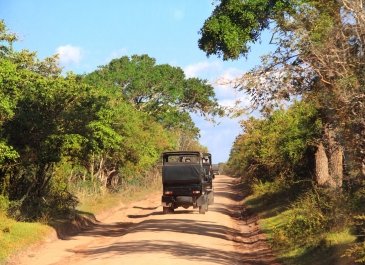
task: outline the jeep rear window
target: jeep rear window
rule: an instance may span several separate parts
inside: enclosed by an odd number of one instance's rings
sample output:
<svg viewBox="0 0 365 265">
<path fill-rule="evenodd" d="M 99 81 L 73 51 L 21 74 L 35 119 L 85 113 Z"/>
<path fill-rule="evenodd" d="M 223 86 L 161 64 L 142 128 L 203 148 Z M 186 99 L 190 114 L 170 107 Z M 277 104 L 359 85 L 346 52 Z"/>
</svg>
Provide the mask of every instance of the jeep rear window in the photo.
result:
<svg viewBox="0 0 365 265">
<path fill-rule="evenodd" d="M 170 155 L 165 157 L 164 163 L 195 163 L 193 164 L 199 163 L 199 158 L 198 156 L 190 155 Z"/>
</svg>

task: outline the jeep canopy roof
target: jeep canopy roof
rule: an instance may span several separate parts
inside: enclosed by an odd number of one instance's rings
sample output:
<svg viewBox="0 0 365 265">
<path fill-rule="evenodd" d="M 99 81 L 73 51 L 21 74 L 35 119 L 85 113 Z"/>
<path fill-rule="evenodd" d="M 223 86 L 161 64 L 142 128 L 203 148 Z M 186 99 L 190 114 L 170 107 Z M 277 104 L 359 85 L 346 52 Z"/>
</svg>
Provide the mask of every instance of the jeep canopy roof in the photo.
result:
<svg viewBox="0 0 365 265">
<path fill-rule="evenodd" d="M 198 151 L 173 151 L 171 152 L 164 152 L 162 155 L 163 160 L 163 164 L 170 163 L 196 163 L 200 164 L 203 157 L 202 153 Z"/>
</svg>

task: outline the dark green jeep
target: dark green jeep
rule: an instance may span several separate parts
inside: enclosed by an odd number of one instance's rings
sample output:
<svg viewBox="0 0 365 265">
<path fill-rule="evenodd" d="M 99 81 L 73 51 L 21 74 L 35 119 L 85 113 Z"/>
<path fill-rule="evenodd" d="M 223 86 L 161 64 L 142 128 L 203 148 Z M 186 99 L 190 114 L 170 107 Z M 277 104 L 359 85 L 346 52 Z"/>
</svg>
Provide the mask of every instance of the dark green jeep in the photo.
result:
<svg viewBox="0 0 365 265">
<path fill-rule="evenodd" d="M 204 214 L 208 209 L 208 205 L 213 203 L 214 199 L 212 180 L 212 175 L 208 169 L 207 171 L 204 159 L 208 155 L 197 151 L 177 151 L 175 152 L 165 152 L 162 156 L 163 160 L 162 173 L 163 191 L 162 200 L 163 212 L 166 213 L 172 212 L 179 207 L 188 208 L 192 206 L 194 208 L 199 208 L 199 213 Z"/>
</svg>

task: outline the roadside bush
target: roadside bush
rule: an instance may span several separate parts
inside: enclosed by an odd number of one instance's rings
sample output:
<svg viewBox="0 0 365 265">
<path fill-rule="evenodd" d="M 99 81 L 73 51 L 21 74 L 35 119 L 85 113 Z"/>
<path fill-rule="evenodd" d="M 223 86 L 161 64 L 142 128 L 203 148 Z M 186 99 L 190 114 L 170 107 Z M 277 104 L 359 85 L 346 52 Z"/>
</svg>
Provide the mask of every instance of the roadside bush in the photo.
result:
<svg viewBox="0 0 365 265">
<path fill-rule="evenodd" d="M 365 201 L 365 193 L 364 182 L 362 182 L 361 187 L 354 193 L 352 206 L 354 207 L 352 211 L 359 214 L 353 216 L 353 233 L 357 238 L 357 242 L 354 244 L 346 251 L 345 256 L 354 258 L 356 263 L 365 264 L 365 211 L 364 207 Z"/>
<path fill-rule="evenodd" d="M 274 241 L 277 245 L 289 247 L 308 246 L 317 246 L 322 245 L 325 240 L 326 233 L 330 231 L 339 231 L 348 224 L 349 220 L 347 213 L 344 211 L 346 202 L 346 200 L 343 195 L 333 196 L 330 191 L 313 189 L 302 196 L 293 204 L 288 212 L 287 219 L 284 225 L 276 229 L 274 233 Z"/>
<path fill-rule="evenodd" d="M 326 218 L 323 214 L 316 201 L 313 194 L 308 194 L 302 198 L 294 204 L 289 212 L 287 222 L 281 227 L 276 229 L 274 233 L 274 241 L 279 245 L 296 246 L 301 245 L 314 244 L 318 242 L 322 239 L 321 235 L 326 228 L 327 224 Z"/>
<path fill-rule="evenodd" d="M 289 189 L 292 185 L 289 181 L 290 180 L 281 179 L 277 179 L 272 182 L 268 181 L 263 181 L 259 180 L 255 181 L 252 185 L 252 189 L 254 193 L 254 194 L 261 195 L 265 195 L 265 197 L 270 198 L 275 194 L 281 193 L 284 192 Z"/>
<path fill-rule="evenodd" d="M 358 215 L 353 217 L 354 221 L 355 228 L 354 230 L 356 237 L 357 235 L 358 241 L 365 242 L 365 214 L 361 214 L 363 215 Z"/>
<path fill-rule="evenodd" d="M 365 264 L 365 242 L 361 242 L 361 243 L 354 244 L 351 248 L 347 250 L 344 256 L 352 257 L 356 263 Z"/>
<path fill-rule="evenodd" d="M 5 212 L 7 211 L 9 206 L 9 202 L 8 198 L 2 195 L 0 195 L 0 212 Z"/>
<path fill-rule="evenodd" d="M 314 106 L 306 102 L 295 102 L 288 110 L 281 109 L 274 112 L 269 116 L 262 119 L 251 118 L 242 122 L 243 133 L 238 136 L 235 141 L 232 148 L 228 163 L 230 173 L 241 176 L 249 183 L 258 179 L 266 181 L 272 181 L 278 178 L 283 179 L 295 178 L 301 180 L 309 176 L 308 171 L 312 166 L 311 156 L 312 156 L 311 150 L 314 141 L 319 135 L 321 124 Z"/>
<path fill-rule="evenodd" d="M 8 215 L 12 218 L 19 221 L 33 221 L 46 216 L 51 217 L 62 215 L 72 214 L 78 202 L 77 198 L 68 191 L 66 180 L 56 177 L 50 179 L 46 189 L 42 190 L 41 194 L 34 191 L 31 185 L 28 193 L 20 197 L 14 197 L 14 199 L 10 201 L 7 211 Z"/>
</svg>

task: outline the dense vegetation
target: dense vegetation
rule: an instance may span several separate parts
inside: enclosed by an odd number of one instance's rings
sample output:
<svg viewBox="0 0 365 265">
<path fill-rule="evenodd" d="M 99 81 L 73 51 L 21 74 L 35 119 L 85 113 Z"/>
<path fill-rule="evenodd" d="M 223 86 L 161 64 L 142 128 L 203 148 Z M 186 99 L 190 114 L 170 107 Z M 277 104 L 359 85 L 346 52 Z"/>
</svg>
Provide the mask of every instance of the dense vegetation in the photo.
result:
<svg viewBox="0 0 365 265">
<path fill-rule="evenodd" d="M 221 0 L 202 27 L 199 47 L 209 55 L 217 55 L 227 60 L 248 56 L 251 44 L 258 42 L 263 31 L 270 30 L 273 34 L 270 42 L 276 47 L 275 51 L 263 57 L 261 63 L 239 79 L 237 88 L 251 97 L 251 109 L 259 109 L 263 116 L 242 121 L 243 130 L 234 143 L 227 166 L 230 173 L 239 176 L 250 186 L 260 205 L 274 209 L 269 213 L 272 222 L 265 227 L 271 231 L 274 246 L 280 251 L 286 252 L 295 249 L 318 250 L 321 256 L 331 245 L 330 234 L 352 233 L 357 238 L 339 254 L 349 256 L 358 263 L 365 262 L 365 14 L 363 0 Z M 204 149 L 197 141 L 199 132 L 190 117 L 190 111 L 212 116 L 223 114 L 215 99 L 213 88 L 204 80 L 186 77 L 180 68 L 167 65 L 157 65 L 155 60 L 147 55 L 137 55 L 115 59 L 91 73 L 80 76 L 70 73 L 63 76 L 54 56 L 40 61 L 34 53 L 26 50 L 16 51 L 11 48 L 17 37 L 8 32 L 4 23 L 0 21 L 0 212 L 21 220 L 34 220 L 46 215 L 52 215 L 70 211 L 77 203 L 76 190 L 83 189 L 93 193 L 117 191 L 130 184 L 146 180 L 155 167 L 161 151 L 175 149 Z M 279 209 L 274 204 L 286 206 Z"/>
<path fill-rule="evenodd" d="M 238 88 L 252 98 L 251 109 L 260 109 L 263 118 L 252 118 L 242 122 L 243 132 L 237 138 L 232 149 L 228 165 L 231 173 L 241 176 L 269 206 L 281 200 L 287 201 L 289 209 L 283 221 L 272 227 L 275 245 L 285 252 L 299 247 L 307 249 L 326 246 L 326 238 L 329 233 L 344 231 L 350 227 L 357 240 L 344 254 L 351 256 L 357 262 L 365 262 L 365 84 L 364 80 L 365 52 L 365 12 L 362 0 L 276 0 L 272 1 L 254 0 L 247 1 L 235 0 L 221 0 L 202 27 L 199 47 L 209 55 L 216 54 L 225 60 L 236 59 L 249 54 L 251 44 L 259 41 L 263 31 L 272 30 L 271 43 L 276 47 L 275 51 L 263 57 L 261 64 L 240 78 Z"/>
<path fill-rule="evenodd" d="M 16 41 L 16 36 L 6 29 L 5 23 L 1 20 L 0 25 L 0 211 L 19 220 L 33 220 L 68 212 L 77 205 L 76 191 L 82 189 L 86 192 L 97 193 L 122 190 L 127 185 L 148 181 L 149 172 L 154 172 L 162 151 L 177 149 L 206 149 L 198 143 L 199 132 L 189 115 L 190 111 L 213 116 L 222 113 L 215 98 L 213 89 L 206 81 L 195 78 L 186 78 L 181 68 L 164 65 L 157 65 L 154 59 L 146 55 L 127 57 L 116 59 L 92 73 L 79 76 L 72 73 L 63 74 L 57 63 L 57 56 L 39 60 L 35 53 L 26 50 L 15 51 L 12 44 Z"/>
</svg>

